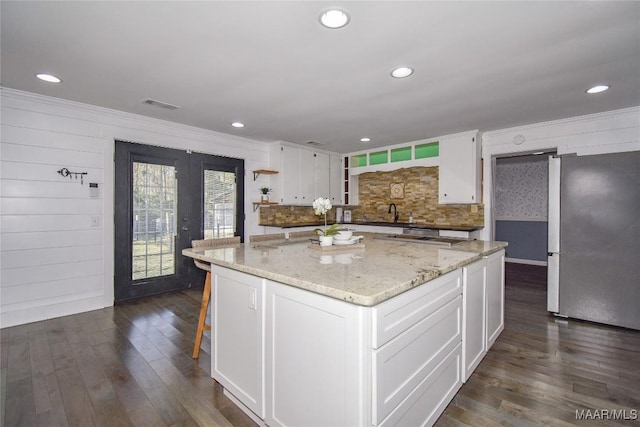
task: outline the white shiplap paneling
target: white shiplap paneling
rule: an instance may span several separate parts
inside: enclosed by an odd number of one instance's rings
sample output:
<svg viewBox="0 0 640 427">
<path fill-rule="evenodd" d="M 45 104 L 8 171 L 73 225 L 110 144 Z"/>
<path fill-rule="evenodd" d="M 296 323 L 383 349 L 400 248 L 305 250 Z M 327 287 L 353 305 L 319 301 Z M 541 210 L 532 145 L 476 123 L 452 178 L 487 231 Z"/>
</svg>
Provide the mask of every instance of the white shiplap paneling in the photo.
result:
<svg viewBox="0 0 640 427">
<path fill-rule="evenodd" d="M 251 200 L 258 197 L 258 186 L 270 183 L 252 181 L 250 170 L 269 167 L 267 144 L 232 136 L 116 111 L 13 90 L 2 88 L 0 143 L 0 328 L 104 307 L 113 303 L 113 169 L 114 140 L 118 139 L 147 144 L 245 159 L 247 174 L 245 187 L 246 235 L 262 232 L 257 223 L 258 213 L 252 214 Z M 63 167 L 79 172 L 87 172 L 82 186 L 78 180 L 62 177 L 56 172 Z M 100 188 L 98 198 L 89 197 L 88 182 L 97 182 Z"/>
<path fill-rule="evenodd" d="M 55 264 L 74 264 L 72 263 L 93 260 L 101 260 L 103 256 L 103 245 L 90 245 L 88 246 L 83 246 L 81 250 L 66 250 L 59 247 L 36 249 L 17 250 L 5 251 L 3 254 L 3 270 L 13 268 L 29 267 L 33 266 L 35 260 L 39 260 L 37 265 L 41 266 Z"/>
</svg>

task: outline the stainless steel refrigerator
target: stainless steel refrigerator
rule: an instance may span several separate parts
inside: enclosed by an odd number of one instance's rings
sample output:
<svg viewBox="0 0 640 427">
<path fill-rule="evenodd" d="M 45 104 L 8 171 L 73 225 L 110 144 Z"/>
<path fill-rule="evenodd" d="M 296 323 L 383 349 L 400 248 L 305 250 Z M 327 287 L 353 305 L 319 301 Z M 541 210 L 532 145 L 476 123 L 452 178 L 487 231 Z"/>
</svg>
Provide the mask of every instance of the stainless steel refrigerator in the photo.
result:
<svg viewBox="0 0 640 427">
<path fill-rule="evenodd" d="M 635 329 L 640 329 L 640 151 L 582 156 L 568 155 L 550 158 L 549 165 L 548 307 L 548 311 L 562 316 Z"/>
</svg>

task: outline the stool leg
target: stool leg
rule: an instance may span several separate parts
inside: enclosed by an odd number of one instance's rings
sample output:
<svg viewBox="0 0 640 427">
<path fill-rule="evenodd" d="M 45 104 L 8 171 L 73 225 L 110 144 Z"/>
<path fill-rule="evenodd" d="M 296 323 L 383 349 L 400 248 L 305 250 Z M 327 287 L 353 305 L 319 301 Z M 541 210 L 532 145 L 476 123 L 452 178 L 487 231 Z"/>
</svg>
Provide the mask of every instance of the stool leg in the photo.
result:
<svg viewBox="0 0 640 427">
<path fill-rule="evenodd" d="M 193 353 L 192 358 L 197 359 L 199 356 L 200 348 L 204 330 L 210 330 L 210 328 L 206 328 L 205 323 L 207 312 L 209 302 L 211 293 L 211 273 L 207 271 L 203 292 L 201 306 L 196 335 Z"/>
</svg>

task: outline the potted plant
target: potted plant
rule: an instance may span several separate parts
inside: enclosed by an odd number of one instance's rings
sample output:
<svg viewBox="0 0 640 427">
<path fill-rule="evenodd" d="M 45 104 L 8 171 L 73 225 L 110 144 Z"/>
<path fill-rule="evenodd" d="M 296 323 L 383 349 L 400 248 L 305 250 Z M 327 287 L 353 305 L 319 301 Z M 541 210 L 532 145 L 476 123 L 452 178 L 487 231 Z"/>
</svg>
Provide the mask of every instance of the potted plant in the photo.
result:
<svg viewBox="0 0 640 427">
<path fill-rule="evenodd" d="M 338 234 L 337 228 L 340 226 L 336 223 L 329 227 L 327 225 L 327 213 L 332 207 L 331 203 L 329 199 L 319 198 L 313 201 L 313 205 L 314 211 L 316 215 L 324 215 L 324 229 L 318 228 L 314 230 L 319 233 L 320 246 L 331 246 L 333 243 L 333 236 Z"/>
<path fill-rule="evenodd" d="M 272 189 L 268 187 L 260 187 L 259 190 L 261 193 L 261 202 L 268 202 L 269 200 L 269 196 L 268 196 Z"/>
</svg>

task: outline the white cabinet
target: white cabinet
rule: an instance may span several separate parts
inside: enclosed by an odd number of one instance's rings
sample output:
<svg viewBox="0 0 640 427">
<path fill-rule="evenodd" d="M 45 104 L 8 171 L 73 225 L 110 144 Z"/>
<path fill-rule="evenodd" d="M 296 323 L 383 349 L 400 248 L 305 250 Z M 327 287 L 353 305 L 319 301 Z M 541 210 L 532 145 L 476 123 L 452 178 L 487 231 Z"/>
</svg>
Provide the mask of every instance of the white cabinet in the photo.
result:
<svg viewBox="0 0 640 427">
<path fill-rule="evenodd" d="M 212 298 L 212 376 L 239 401 L 260 418 L 264 418 L 264 397 L 263 393 L 264 383 L 263 356 L 264 337 L 263 332 L 263 294 L 265 279 L 222 268 L 215 267 L 213 275 Z"/>
<path fill-rule="evenodd" d="M 503 253 L 446 274 L 372 307 L 364 307 L 219 266 L 215 267 L 212 310 L 214 329 L 212 344 L 212 375 L 254 420 L 270 426 L 379 426 L 432 425 L 486 353 L 487 319 L 493 324 L 496 320 L 485 314 L 486 301 L 485 290 L 487 264 L 492 276 L 499 270 L 493 263 L 503 262 Z"/>
<path fill-rule="evenodd" d="M 333 154 L 329 156 L 329 196 L 331 201 L 333 205 L 343 204 L 342 197 L 343 191 L 342 182 L 342 178 L 344 171 L 342 164 L 342 159 L 340 155 L 333 155 Z"/>
<path fill-rule="evenodd" d="M 369 396 L 363 386 L 366 361 L 363 351 L 364 333 L 363 307 L 358 306 L 289 286 L 268 281 L 266 299 L 266 424 L 270 426 L 368 426 L 366 409 Z"/>
<path fill-rule="evenodd" d="M 271 155 L 271 162 L 272 168 L 279 171 L 279 174 L 275 176 L 276 183 L 273 187 L 274 197 L 277 202 L 284 204 L 297 204 L 300 196 L 300 150 L 296 148 L 283 145 L 276 145 L 272 146 Z"/>
<path fill-rule="evenodd" d="M 317 197 L 330 198 L 330 155 L 326 153 L 318 153 L 314 153 L 314 158 L 315 162 L 314 167 L 314 183 L 315 185 L 314 198 L 311 202 Z"/>
<path fill-rule="evenodd" d="M 305 205 L 311 205 L 315 199 L 319 197 L 330 198 L 334 204 L 340 204 L 340 196 L 334 201 L 335 195 L 341 195 L 339 184 L 332 189 L 332 184 L 339 181 L 340 168 L 332 169 L 332 163 L 336 157 L 340 163 L 340 156 L 318 151 L 314 151 L 285 144 L 275 143 L 270 148 L 270 167 L 280 173 L 274 176 L 273 193 L 273 199 L 282 204 Z"/>
<path fill-rule="evenodd" d="M 467 381 L 486 353 L 486 260 L 483 259 L 463 267 L 463 320 L 462 357 L 464 376 L 464 381 Z"/>
<path fill-rule="evenodd" d="M 486 346 L 487 352 L 491 347 L 504 329 L 504 287 L 505 283 L 504 268 L 504 263 L 505 251 L 503 250 L 490 255 L 486 259 L 486 324 L 487 330 L 486 337 L 487 341 Z"/>
<path fill-rule="evenodd" d="M 441 137 L 439 141 L 439 204 L 473 204 L 480 203 L 481 189 L 481 143 L 478 131 L 474 131 Z"/>
<path fill-rule="evenodd" d="M 373 350 L 373 403 L 372 424 L 388 426 L 399 425 L 432 425 L 462 384 L 461 360 L 462 326 L 462 293 L 461 275 L 459 270 L 437 278 L 425 285 L 406 292 L 373 308 L 372 346 Z"/>
<path fill-rule="evenodd" d="M 303 205 L 311 205 L 315 196 L 315 161 L 316 157 L 315 153 L 304 149 L 299 149 L 299 162 L 298 160 L 299 169 L 298 176 L 300 188 L 298 198 L 296 203 Z"/>
<path fill-rule="evenodd" d="M 362 307 L 290 286 L 216 266 L 213 287 L 214 339 L 212 343 L 212 374 L 245 412 L 264 421 L 271 426 L 323 426 L 420 425 L 433 424 L 462 384 L 462 273 L 458 270 L 437 278 L 374 307 Z"/>
<path fill-rule="evenodd" d="M 498 337 L 504 328 L 504 249 L 473 263 L 463 267 L 463 338 L 462 365 L 464 372 L 464 381 L 466 382 Z"/>
</svg>

